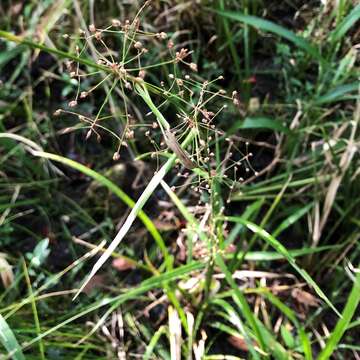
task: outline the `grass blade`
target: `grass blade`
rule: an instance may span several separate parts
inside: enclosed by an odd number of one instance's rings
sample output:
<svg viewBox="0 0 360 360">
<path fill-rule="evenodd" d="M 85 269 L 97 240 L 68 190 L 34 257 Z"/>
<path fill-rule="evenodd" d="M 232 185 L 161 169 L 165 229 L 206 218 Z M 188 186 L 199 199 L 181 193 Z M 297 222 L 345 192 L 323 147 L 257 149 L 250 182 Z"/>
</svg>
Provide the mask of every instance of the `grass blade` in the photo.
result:
<svg viewBox="0 0 360 360">
<path fill-rule="evenodd" d="M 313 206 L 313 204 L 311 203 L 302 208 L 299 209 L 293 213 L 287 218 L 277 227 L 273 233 L 273 237 L 279 236 L 278 235 L 290 226 L 295 223 L 310 210 Z"/>
<path fill-rule="evenodd" d="M 0 340 L 2 344 L 6 349 L 11 357 L 15 360 L 25 360 L 25 358 L 22 351 L 20 346 L 13 332 L 1 314 L 0 315 Z"/>
<path fill-rule="evenodd" d="M 346 330 L 359 304 L 360 300 L 360 272 L 358 272 L 353 285 L 351 292 L 349 296 L 341 317 L 338 322 L 335 328 L 327 342 L 325 347 L 319 355 L 318 360 L 325 360 L 330 358 L 330 357 L 336 349 L 336 347 Z"/>
<path fill-rule="evenodd" d="M 345 99 L 347 99 L 347 94 L 351 92 L 358 91 L 359 87 L 358 81 L 354 83 L 352 83 L 339 86 L 332 90 L 326 94 L 319 97 L 315 102 L 316 105 L 320 105 L 331 102 L 338 101 Z"/>
<path fill-rule="evenodd" d="M 266 20 L 253 16 L 243 14 L 239 12 L 219 11 L 214 11 L 223 16 L 243 23 L 254 27 L 260 30 L 270 32 L 275 34 L 290 41 L 300 48 L 306 51 L 310 55 L 314 58 L 318 60 L 322 60 L 322 59 L 317 49 L 302 37 L 299 36 L 287 29 L 268 20 Z"/>
<path fill-rule="evenodd" d="M 290 132 L 289 129 L 284 126 L 278 121 L 277 120 L 264 117 L 247 117 L 242 121 L 237 121 L 232 127 L 230 131 L 230 133 L 234 132 L 238 129 L 268 129 L 281 132 L 288 133 Z"/>
<path fill-rule="evenodd" d="M 351 29 L 354 24 L 360 19 L 360 4 L 358 4 L 343 20 L 332 33 L 330 36 L 331 36 L 331 38 L 332 42 L 336 42 L 340 40 L 347 32 L 347 31 Z"/>
<path fill-rule="evenodd" d="M 233 289 L 235 293 L 235 300 L 240 307 L 241 307 L 241 311 L 253 330 L 259 343 L 261 348 L 265 350 L 266 346 L 262 336 L 255 318 L 246 300 L 245 296 L 241 293 L 232 277 L 230 272 L 219 254 L 215 255 L 215 261 L 225 275 L 226 280 Z M 206 240 L 206 234 L 200 230 L 201 228 L 197 221 L 184 205 L 182 204 L 180 200 L 176 195 L 169 187 L 165 182 L 162 182 L 162 185 L 165 190 L 184 217 L 192 224 L 197 231 L 200 238 Z"/>
<path fill-rule="evenodd" d="M 126 235 L 141 210 L 147 201 L 151 196 L 156 188 L 165 176 L 169 170 L 173 167 L 176 159 L 176 155 L 174 153 L 170 158 L 161 168 L 157 173 L 151 180 L 142 194 L 132 209 L 125 222 L 114 239 L 106 250 L 101 256 L 95 264 L 92 269 L 88 277 L 82 285 L 77 293 L 74 298 L 75 299 L 88 283 L 91 279 L 103 265 L 107 260 Z M 192 139 L 195 133 L 192 130 L 188 135 L 183 144 L 188 144 Z"/>
<path fill-rule="evenodd" d="M 162 335 L 166 334 L 166 328 L 163 324 L 162 326 L 160 326 L 156 332 L 155 332 L 146 348 L 146 350 L 143 356 L 143 358 L 144 360 L 148 360 L 150 359 L 155 348 L 159 340 Z"/>
<path fill-rule="evenodd" d="M 31 153 L 36 156 L 58 162 L 70 167 L 92 178 L 107 188 L 113 193 L 122 201 L 131 208 L 135 207 L 135 202 L 120 188 L 104 176 L 97 172 L 80 163 L 62 156 L 55 154 L 44 152 L 36 143 L 21 136 L 14 134 L 0 133 L 0 138 L 9 138 L 23 143 L 33 149 Z M 160 234 L 151 220 L 141 209 L 137 215 L 151 234 L 164 255 L 165 260 L 168 265 L 170 260 L 167 248 Z"/>
<path fill-rule="evenodd" d="M 113 307 L 116 308 L 127 301 L 135 299 L 140 295 L 155 288 L 162 286 L 164 282 L 172 281 L 181 278 L 194 271 L 201 270 L 205 265 L 197 261 L 183 266 L 167 272 L 160 275 L 154 276 L 140 283 L 138 287 L 129 289 L 124 293 L 112 298 L 106 297 L 92 304 L 85 309 L 77 313 L 73 316 L 61 322 L 55 326 L 45 331 L 40 335 L 34 338 L 26 344 L 23 348 L 27 348 L 39 341 L 41 339 L 55 332 L 59 329 L 72 322 L 96 310 L 108 305 L 114 304 Z"/>
<path fill-rule="evenodd" d="M 303 269 L 298 266 L 295 259 L 281 243 L 266 231 L 257 225 L 253 223 L 236 216 L 230 216 L 224 218 L 225 221 L 229 221 L 243 223 L 250 230 L 255 233 L 259 236 L 264 240 L 278 252 L 284 256 L 292 267 L 298 272 L 309 285 L 311 285 L 320 298 L 322 298 L 331 309 L 340 317 L 341 315 L 325 294 L 307 272 Z"/>
</svg>

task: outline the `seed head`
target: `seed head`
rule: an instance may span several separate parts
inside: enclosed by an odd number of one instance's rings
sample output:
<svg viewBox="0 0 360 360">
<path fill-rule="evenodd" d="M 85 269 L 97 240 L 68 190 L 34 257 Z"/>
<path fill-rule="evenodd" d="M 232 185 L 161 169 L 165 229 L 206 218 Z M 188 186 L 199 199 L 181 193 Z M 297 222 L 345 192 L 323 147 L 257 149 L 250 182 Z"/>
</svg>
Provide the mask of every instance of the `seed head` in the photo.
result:
<svg viewBox="0 0 360 360">
<path fill-rule="evenodd" d="M 96 32 L 96 28 L 94 24 L 90 24 L 89 26 L 89 30 L 91 33 L 95 33 Z"/>
<path fill-rule="evenodd" d="M 121 26 L 121 22 L 117 19 L 113 19 L 112 22 L 112 26 L 115 27 L 120 27 Z"/>
<path fill-rule="evenodd" d="M 114 161 L 118 161 L 120 159 L 120 155 L 119 152 L 115 152 L 113 155 L 113 159 Z"/>
<path fill-rule="evenodd" d="M 68 105 L 70 107 L 75 107 L 77 105 L 77 101 L 75 100 L 73 100 L 69 102 Z"/>
<path fill-rule="evenodd" d="M 183 48 L 178 52 L 176 52 L 176 62 L 182 61 L 184 59 L 189 55 L 189 53 L 188 49 L 184 48 Z"/>
<path fill-rule="evenodd" d="M 144 70 L 140 70 L 138 76 L 139 78 L 144 79 L 146 75 L 146 71 Z"/>
<path fill-rule="evenodd" d="M 125 136 L 127 139 L 133 139 L 134 137 L 134 131 L 132 130 L 127 130 Z"/>
<path fill-rule="evenodd" d="M 142 49 L 143 45 L 140 41 L 137 41 L 136 43 L 135 41 L 134 48 L 138 50 Z"/>
<path fill-rule="evenodd" d="M 165 40 L 167 38 L 167 34 L 164 32 L 160 32 L 162 33 L 158 33 L 157 32 L 156 37 L 161 40 Z"/>
<path fill-rule="evenodd" d="M 198 70 L 197 64 L 195 63 L 190 63 L 189 66 L 192 71 L 197 72 Z"/>
</svg>

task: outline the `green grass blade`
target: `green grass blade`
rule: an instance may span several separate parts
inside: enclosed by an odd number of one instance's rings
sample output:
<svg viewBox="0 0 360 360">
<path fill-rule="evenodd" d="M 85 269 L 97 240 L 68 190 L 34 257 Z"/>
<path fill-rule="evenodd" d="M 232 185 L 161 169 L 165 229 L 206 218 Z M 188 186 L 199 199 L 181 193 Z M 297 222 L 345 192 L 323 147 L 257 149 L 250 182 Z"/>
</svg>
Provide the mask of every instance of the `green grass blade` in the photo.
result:
<svg viewBox="0 0 360 360">
<path fill-rule="evenodd" d="M 213 305 L 217 305 L 225 310 L 227 316 L 221 313 L 219 313 L 225 320 L 230 322 L 235 325 L 239 332 L 244 338 L 248 346 L 249 350 L 254 358 L 259 358 L 259 355 L 254 348 L 254 345 L 250 337 L 250 333 L 249 329 L 245 327 L 241 319 L 238 315 L 235 310 L 226 300 L 216 298 L 210 302 Z M 237 335 L 231 332 L 230 332 L 231 335 Z"/>
<path fill-rule="evenodd" d="M 148 360 L 150 359 L 155 348 L 160 338 L 163 334 L 166 334 L 166 327 L 162 325 L 163 326 L 160 326 L 158 330 L 155 332 L 150 341 L 143 356 L 143 358 L 144 360 Z"/>
<path fill-rule="evenodd" d="M 304 50 L 315 59 L 322 60 L 322 59 L 317 49 L 306 40 L 287 29 L 268 20 L 266 20 L 253 16 L 243 14 L 239 12 L 219 11 L 215 11 L 223 16 L 243 23 L 254 27 L 260 30 L 270 32 L 275 34 L 290 41 L 298 47 Z"/>
<path fill-rule="evenodd" d="M 299 322 L 293 310 L 282 302 L 274 295 L 268 290 L 263 293 L 266 299 L 267 299 L 274 305 L 295 325 L 298 330 L 299 334 L 306 360 L 311 360 L 313 359 L 310 340 L 308 336 L 303 328 Z"/>
<path fill-rule="evenodd" d="M 239 307 L 245 318 L 253 330 L 257 340 L 262 350 L 266 350 L 267 347 L 262 335 L 261 331 L 259 328 L 258 324 L 250 307 L 247 302 L 245 297 L 240 290 L 238 286 L 232 277 L 232 275 L 228 269 L 220 254 L 216 254 L 215 259 L 216 263 L 224 274 L 226 280 L 233 290 L 234 292 L 234 300 Z"/>
<path fill-rule="evenodd" d="M 307 271 L 301 268 L 296 264 L 296 260 L 280 242 L 266 231 L 257 225 L 253 223 L 236 216 L 230 216 L 223 219 L 226 221 L 239 222 L 244 224 L 250 230 L 255 233 L 264 240 L 278 252 L 284 256 L 292 267 L 298 272 L 309 285 L 313 287 L 314 291 L 318 294 L 319 297 L 323 299 L 330 308 L 340 317 L 341 315 L 325 294 L 307 272 Z"/>
<path fill-rule="evenodd" d="M 273 235 L 275 237 L 276 237 L 282 232 L 290 226 L 295 223 L 303 216 L 312 208 L 313 204 L 309 204 L 302 208 L 301 208 L 294 212 L 287 218 L 274 230 Z"/>
<path fill-rule="evenodd" d="M 34 149 L 32 153 L 36 156 L 58 162 L 70 167 L 92 178 L 107 188 L 113 193 L 122 201 L 131 208 L 135 207 L 135 202 L 120 188 L 104 176 L 82 164 L 75 161 L 59 155 L 45 152 L 35 143 L 21 136 L 14 134 L 0 133 L 0 138 L 10 138 L 22 142 Z M 166 246 L 160 234 L 151 220 L 141 209 L 137 215 L 153 237 L 163 254 L 169 270 L 171 260 Z"/>
<path fill-rule="evenodd" d="M 244 254 L 244 252 L 240 251 L 236 258 L 242 258 L 244 255 L 244 260 L 251 261 L 274 261 L 286 259 L 284 255 L 277 252 L 271 251 L 256 251 L 248 252 Z M 323 246 L 314 248 L 306 248 L 290 250 L 288 251 L 291 256 L 295 258 L 324 251 L 337 250 L 341 248 L 341 245 L 327 245 Z M 225 254 L 225 258 L 229 258 L 233 257 L 233 254 Z"/>
<path fill-rule="evenodd" d="M 358 272 L 353 285 L 351 292 L 349 296 L 341 317 L 338 322 L 335 328 L 327 342 L 325 347 L 319 355 L 318 360 L 325 360 L 330 358 L 330 357 L 336 349 L 336 347 L 346 330 L 359 304 L 360 300 L 360 272 Z"/>
<path fill-rule="evenodd" d="M 360 4 L 358 4 L 343 20 L 336 28 L 331 34 L 330 37 L 332 42 L 336 42 L 340 40 L 347 32 L 347 31 L 351 29 L 354 24 L 360 19 Z"/>
<path fill-rule="evenodd" d="M 83 290 L 86 285 L 97 272 L 103 265 L 111 255 L 126 235 L 141 210 L 154 191 L 165 176 L 175 164 L 176 156 L 174 153 L 169 159 L 154 176 L 148 184 L 146 188 L 141 195 L 132 209 L 130 213 L 126 219 L 123 225 L 114 239 L 109 246 L 94 265 L 90 273 L 84 283 L 83 283 L 75 297 Z M 196 133 L 194 131 L 190 131 L 190 132 L 184 141 L 183 145 L 190 143 Z"/>
<path fill-rule="evenodd" d="M 82 164 L 75 161 L 59 155 L 45 152 L 35 152 L 34 155 L 61 163 L 79 171 L 84 174 L 92 178 L 101 184 L 105 186 L 113 193 L 122 201 L 132 209 L 135 205 L 135 201 L 130 198 L 124 191 L 106 177 Z M 169 256 L 165 243 L 160 234 L 151 220 L 141 209 L 137 214 L 139 218 L 143 223 L 153 237 L 159 247 L 165 256 Z"/>
<path fill-rule="evenodd" d="M 230 131 L 230 133 L 234 133 L 235 132 L 239 129 L 268 129 L 281 132 L 288 133 L 291 131 L 283 125 L 277 120 L 264 117 L 247 117 L 243 120 L 235 122 Z"/>
<path fill-rule="evenodd" d="M 41 339 L 55 332 L 59 329 L 90 313 L 108 305 L 115 304 L 113 308 L 116 308 L 127 301 L 135 299 L 146 292 L 159 287 L 162 287 L 163 283 L 175 280 L 184 277 L 192 272 L 202 269 L 205 265 L 199 262 L 193 262 L 193 263 L 182 266 L 167 272 L 160 275 L 154 276 L 140 283 L 138 287 L 129 289 L 124 293 L 112 298 L 106 297 L 89 306 L 85 309 L 77 313 L 73 316 L 61 322 L 55 326 L 45 331 L 40 335 L 25 344 L 23 349 L 30 347 Z"/>
<path fill-rule="evenodd" d="M 13 332 L 1 314 L 0 315 L 0 340 L 2 344 L 5 348 L 10 356 L 15 360 L 25 360 L 25 358 L 22 351 L 20 346 Z"/>
<path fill-rule="evenodd" d="M 233 289 L 235 293 L 235 300 L 240 307 L 241 307 L 241 311 L 246 319 L 253 330 L 259 343 L 261 348 L 263 349 L 267 348 L 263 339 L 257 323 L 253 314 L 246 300 L 245 296 L 241 293 L 232 277 L 230 272 L 219 254 L 216 254 L 215 261 L 221 269 L 225 275 L 226 280 Z M 199 236 L 202 240 L 206 241 L 206 234 L 202 232 L 200 226 L 197 221 L 183 204 L 174 192 L 170 188 L 165 182 L 162 182 L 162 185 L 165 190 L 184 217 L 192 224 L 197 231 Z"/>
<path fill-rule="evenodd" d="M 316 105 L 320 105 L 333 102 L 335 101 L 346 100 L 349 93 L 353 92 L 358 91 L 359 87 L 359 82 L 354 82 L 356 83 L 352 83 L 339 86 L 325 94 L 319 97 L 315 102 Z"/>
</svg>

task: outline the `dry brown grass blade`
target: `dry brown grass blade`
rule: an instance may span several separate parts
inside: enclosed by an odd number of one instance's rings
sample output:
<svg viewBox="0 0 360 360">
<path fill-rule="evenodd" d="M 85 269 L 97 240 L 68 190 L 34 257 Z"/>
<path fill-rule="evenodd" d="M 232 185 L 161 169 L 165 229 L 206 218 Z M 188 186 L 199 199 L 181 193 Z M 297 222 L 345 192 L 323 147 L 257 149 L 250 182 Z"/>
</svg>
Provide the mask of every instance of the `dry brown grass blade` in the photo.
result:
<svg viewBox="0 0 360 360">
<path fill-rule="evenodd" d="M 170 348 L 171 360 L 181 360 L 181 338 L 182 340 L 181 331 L 181 322 L 178 314 L 176 310 L 170 306 L 169 306 L 168 310 L 169 316 L 169 332 Z"/>
<path fill-rule="evenodd" d="M 339 164 L 340 172 L 336 175 L 334 177 L 330 183 L 325 199 L 320 219 L 318 231 L 316 232 L 316 236 L 313 236 L 313 244 L 314 248 L 319 242 L 322 232 L 323 231 L 327 221 L 337 194 L 340 185 L 344 176 L 348 169 L 350 165 L 354 155 L 357 149 L 355 142 L 355 137 L 359 121 L 360 121 L 360 102 L 358 100 L 354 115 L 354 120 L 350 123 L 352 127 L 350 136 L 348 142 L 347 146 L 342 155 Z"/>
<path fill-rule="evenodd" d="M 5 288 L 7 288 L 11 286 L 11 285 L 14 281 L 14 274 L 11 266 L 8 262 L 6 258 L 6 254 L 2 253 L 0 253 L 0 277 L 3 284 Z"/>
</svg>

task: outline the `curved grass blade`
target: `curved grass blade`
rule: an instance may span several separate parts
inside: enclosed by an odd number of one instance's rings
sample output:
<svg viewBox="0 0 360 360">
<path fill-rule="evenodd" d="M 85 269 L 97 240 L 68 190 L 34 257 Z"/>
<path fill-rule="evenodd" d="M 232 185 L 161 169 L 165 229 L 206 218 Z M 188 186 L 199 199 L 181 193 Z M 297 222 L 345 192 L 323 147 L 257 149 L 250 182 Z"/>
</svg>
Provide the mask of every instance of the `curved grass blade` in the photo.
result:
<svg viewBox="0 0 360 360">
<path fill-rule="evenodd" d="M 314 58 L 318 60 L 323 60 L 320 54 L 317 49 L 306 40 L 287 29 L 268 20 L 265 20 L 254 16 L 246 15 L 242 13 L 238 12 L 223 11 L 219 11 L 213 10 L 217 13 L 223 16 L 243 23 L 254 27 L 260 30 L 267 31 L 275 34 L 290 41 L 298 47 L 306 51 L 310 55 Z"/>
<path fill-rule="evenodd" d="M 330 358 L 336 348 L 337 345 L 340 340 L 345 332 L 359 304 L 360 300 L 360 272 L 358 272 L 353 285 L 351 292 L 349 296 L 341 317 L 338 322 L 335 328 L 327 342 L 325 347 L 319 355 L 317 360 L 326 360 Z"/>
<path fill-rule="evenodd" d="M 127 301 L 138 298 L 142 294 L 155 288 L 161 287 L 163 283 L 175 280 L 183 277 L 194 271 L 202 269 L 205 265 L 199 262 L 193 262 L 193 263 L 182 266 L 162 274 L 154 276 L 140 283 L 138 287 L 129 289 L 124 293 L 112 298 L 104 298 L 96 302 L 80 312 L 51 328 L 45 331 L 40 335 L 28 342 L 21 349 L 25 349 L 31 346 L 43 338 L 55 332 L 59 329 L 72 322 L 92 312 L 105 306 L 113 304 L 113 307 L 116 308 Z"/>
<path fill-rule="evenodd" d="M 223 260 L 218 253 L 215 257 L 215 261 L 221 269 L 225 275 L 227 281 L 234 291 L 234 300 L 239 307 L 245 318 L 251 327 L 255 335 L 262 350 L 266 349 L 266 344 L 263 339 L 262 335 L 257 322 L 249 306 L 245 297 L 241 292 L 232 277 L 228 269 Z M 198 233 L 198 236 L 202 239 L 206 241 L 207 236 L 201 229 L 201 228 L 197 221 L 184 205 L 183 205 L 181 201 L 177 196 L 164 181 L 161 184 L 166 192 L 182 214 L 194 227 Z"/>
<path fill-rule="evenodd" d="M 358 4 L 343 20 L 336 28 L 331 34 L 330 37 L 332 42 L 336 42 L 340 40 L 347 32 L 347 31 L 351 29 L 354 24 L 360 19 L 360 4 Z"/>
<path fill-rule="evenodd" d="M 59 155 L 45 152 L 34 142 L 23 137 L 15 134 L 0 133 L 0 138 L 10 138 L 14 140 L 22 142 L 32 148 L 31 153 L 36 156 L 59 162 L 81 172 L 97 181 L 101 184 L 105 186 L 121 200 L 132 209 L 135 205 L 135 202 L 121 189 L 111 181 L 99 173 L 75 161 Z M 138 212 L 138 216 L 153 237 L 163 254 L 166 262 L 169 265 L 171 261 L 167 248 L 160 234 L 149 217 L 141 210 Z"/>
<path fill-rule="evenodd" d="M 251 353 L 254 359 L 259 359 L 259 355 L 256 351 L 253 343 L 251 338 L 249 329 L 245 327 L 241 319 L 238 315 L 233 307 L 226 300 L 220 299 L 215 298 L 215 299 L 211 301 L 211 304 L 217 305 L 225 310 L 225 314 L 219 314 L 227 321 L 233 324 L 244 338 L 249 350 Z M 230 332 L 230 335 L 237 335 L 235 334 Z M 225 333 L 227 332 L 225 329 Z"/>
<path fill-rule="evenodd" d="M 315 102 L 316 105 L 321 105 L 327 103 L 334 102 L 332 101 L 346 100 L 348 95 L 347 94 L 351 92 L 358 91 L 359 89 L 359 82 L 354 82 L 356 83 L 352 83 L 339 86 L 332 90 L 326 94 L 319 97 Z"/>
<path fill-rule="evenodd" d="M 174 153 L 165 164 L 161 168 L 151 180 L 142 194 L 135 204 L 123 225 L 114 239 L 106 250 L 101 256 L 95 264 L 87 278 L 80 288 L 78 292 L 73 299 L 75 299 L 88 283 L 91 279 L 103 265 L 107 260 L 126 235 L 139 213 L 142 209 L 145 204 L 161 181 L 174 165 L 175 164 L 176 156 Z M 191 131 L 186 138 L 183 144 L 184 146 L 189 143 L 194 138 L 195 132 Z"/>
<path fill-rule="evenodd" d="M 322 290 L 320 288 L 308 273 L 307 271 L 301 268 L 296 264 L 296 260 L 280 242 L 270 234 L 266 231 L 257 225 L 253 223 L 236 216 L 227 216 L 229 217 L 224 217 L 224 221 L 227 221 L 243 223 L 246 227 L 268 243 L 271 246 L 279 253 L 283 255 L 289 263 L 309 285 L 313 287 L 314 291 L 318 294 L 319 297 L 323 299 L 328 306 L 340 317 L 342 317 L 338 311 Z"/>
<path fill-rule="evenodd" d="M 285 315 L 295 325 L 298 330 L 299 334 L 306 360 L 312 360 L 313 358 L 311 348 L 311 344 L 309 338 L 304 329 L 297 319 L 295 314 L 292 309 L 279 300 L 276 296 L 271 293 L 271 292 L 267 290 L 262 293 L 265 297 Z"/>
<path fill-rule="evenodd" d="M 230 128 L 230 134 L 238 129 L 268 129 L 276 131 L 284 132 L 285 133 L 289 133 L 290 131 L 288 128 L 283 125 L 277 120 L 265 117 L 246 117 L 244 120 L 240 121 L 236 121 L 234 125 Z"/>
<path fill-rule="evenodd" d="M 99 182 L 101 184 L 105 186 L 121 200 L 127 205 L 131 208 L 134 208 L 135 203 L 124 191 L 111 181 L 99 173 L 73 160 L 55 154 L 44 152 L 36 151 L 32 153 L 36 156 L 59 162 L 71 167 L 77 170 Z M 151 220 L 141 209 L 137 215 L 143 223 L 153 237 L 159 247 L 163 253 L 165 260 L 169 256 L 166 245 L 160 234 Z"/>
<path fill-rule="evenodd" d="M 301 208 L 294 212 L 287 218 L 277 227 L 273 233 L 274 238 L 275 237 L 277 236 L 287 228 L 295 223 L 303 216 L 313 207 L 313 203 L 311 203 L 302 208 Z"/>
<path fill-rule="evenodd" d="M 0 341 L 7 351 L 10 357 L 15 360 L 25 360 L 25 358 L 21 348 L 13 332 L 1 314 L 0 315 Z"/>
<path fill-rule="evenodd" d="M 155 332 L 146 348 L 145 352 L 143 356 L 143 360 L 148 360 L 150 359 L 159 340 L 161 336 L 167 333 L 166 328 L 163 324 L 162 326 L 160 326 L 158 330 Z"/>
<path fill-rule="evenodd" d="M 232 275 L 228 269 L 222 258 L 219 254 L 216 254 L 215 259 L 216 263 L 224 274 L 226 280 L 233 290 L 234 291 L 233 298 L 235 302 L 253 330 L 256 337 L 262 350 L 266 351 L 267 347 L 265 342 L 261 331 L 254 315 L 249 306 L 245 297 L 240 290 L 238 286 L 232 277 Z"/>
</svg>

